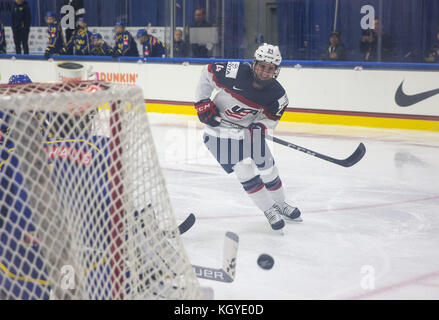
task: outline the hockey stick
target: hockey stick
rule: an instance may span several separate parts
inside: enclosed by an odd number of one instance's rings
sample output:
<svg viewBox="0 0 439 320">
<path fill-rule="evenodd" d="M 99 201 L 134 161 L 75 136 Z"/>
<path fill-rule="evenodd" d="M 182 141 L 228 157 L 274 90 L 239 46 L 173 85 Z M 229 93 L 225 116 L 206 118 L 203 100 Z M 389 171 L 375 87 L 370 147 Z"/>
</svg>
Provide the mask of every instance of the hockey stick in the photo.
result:
<svg viewBox="0 0 439 320">
<path fill-rule="evenodd" d="M 194 224 L 196 220 L 195 215 L 192 213 L 190 213 L 188 217 L 181 223 L 180 224 L 177 228 L 180 234 L 181 235 L 188 231 Z M 140 210 L 140 214 L 144 213 L 145 212 L 145 208 L 144 208 Z M 171 235 L 171 237 L 175 237 L 175 233 L 174 231 L 170 233 Z M 134 213 L 135 217 L 138 213 L 136 210 Z M 143 228 L 144 224 L 143 220 L 141 220 Z M 151 204 L 150 205 L 149 203 L 148 208 L 151 208 Z"/>
<path fill-rule="evenodd" d="M 178 228 L 180 235 L 181 235 L 188 231 L 194 224 L 196 220 L 194 213 L 190 213 L 188 217 L 178 226 Z M 39 239 L 37 238 L 32 239 L 30 236 L 26 236 L 24 240 L 30 243 L 34 242 L 34 245 L 37 245 L 39 243 Z M 145 209 L 143 209 L 139 212 L 143 213 Z M 88 250 L 93 250 L 92 248 L 88 248 Z M 175 237 L 174 233 L 171 234 Z M 0 220 L 0 222 L 2 222 L 2 220 Z M 1 224 L 0 223 L 0 228 L 1 226 Z"/>
<path fill-rule="evenodd" d="M 195 265 L 191 265 L 194 269 L 196 276 L 199 278 L 216 281 L 229 283 L 233 282 L 235 277 L 236 271 L 236 265 L 237 255 L 239 240 L 239 236 L 232 232 L 227 232 L 225 236 L 223 258 L 223 264 L 222 268 L 217 269 Z"/>
<path fill-rule="evenodd" d="M 282 145 L 296 150 L 321 159 L 345 167 L 350 167 L 356 164 L 362 159 L 366 152 L 366 148 L 364 144 L 360 143 L 356 150 L 348 157 L 344 159 L 336 159 L 320 153 L 307 149 L 286 141 L 280 139 L 269 135 L 265 135 L 265 138 L 274 142 Z M 227 124 L 235 128 L 240 129 L 246 129 L 246 127 L 237 124 L 221 118 L 217 117 L 214 119 L 219 122 Z"/>
</svg>

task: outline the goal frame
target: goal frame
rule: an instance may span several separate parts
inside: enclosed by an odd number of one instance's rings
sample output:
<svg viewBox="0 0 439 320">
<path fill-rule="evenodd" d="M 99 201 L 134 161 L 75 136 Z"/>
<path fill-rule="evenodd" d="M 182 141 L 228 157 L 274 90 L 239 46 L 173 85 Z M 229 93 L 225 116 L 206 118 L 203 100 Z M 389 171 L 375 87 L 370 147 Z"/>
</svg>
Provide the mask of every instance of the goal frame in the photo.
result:
<svg viewBox="0 0 439 320">
<path fill-rule="evenodd" d="M 126 275 L 127 271 L 123 251 L 126 234 L 127 213 L 122 200 L 125 192 L 123 171 L 124 167 L 123 161 L 125 152 L 124 143 L 121 139 L 124 134 L 124 130 L 128 130 L 121 119 L 124 106 L 122 100 L 114 99 L 107 108 L 110 114 L 109 121 L 109 130 L 108 157 L 110 161 L 109 172 L 111 179 L 109 183 L 109 194 L 110 202 L 109 209 L 110 235 L 111 241 L 109 246 L 110 256 L 109 260 L 111 289 L 110 298 L 115 299 L 126 299 Z M 45 108 L 42 112 L 62 112 L 67 111 L 71 113 L 85 114 L 98 106 L 87 103 L 87 96 L 94 94 L 99 96 L 105 94 L 105 90 L 111 90 L 115 88 L 130 88 L 134 86 L 115 84 L 97 81 L 79 81 L 75 82 L 36 83 L 9 85 L 0 85 L 0 110 L 7 111 L 8 107 L 2 109 L 2 102 L 8 100 L 8 96 L 15 96 L 19 100 L 23 96 L 31 95 L 38 99 L 39 94 L 49 101 L 48 95 L 72 94 L 77 96 L 85 103 L 81 105 L 63 106 L 63 110 L 58 110 L 56 106 L 50 103 Z M 19 113 L 36 112 L 32 105 L 20 105 L 20 110 L 14 110 Z M 191 280 L 187 283 L 195 283 L 194 293 L 190 296 L 198 299 L 202 296 L 197 283 Z M 178 258 L 189 263 L 184 252 L 175 254 Z M 191 269 L 193 278 L 197 278 L 190 264 L 186 267 Z M 157 155 L 153 154 L 153 161 L 158 164 Z M 79 298 L 74 294 L 63 298 Z M 145 112 L 145 108 L 141 109 L 135 112 Z M 102 96 L 100 101 L 104 102 L 106 97 Z M 154 143 L 151 147 L 155 154 Z M 136 103 L 140 105 L 140 96 Z M 176 226 L 175 217 L 172 225 Z M 142 92 L 142 103 L 144 103 Z M 167 193 L 164 198 L 167 199 Z"/>
</svg>

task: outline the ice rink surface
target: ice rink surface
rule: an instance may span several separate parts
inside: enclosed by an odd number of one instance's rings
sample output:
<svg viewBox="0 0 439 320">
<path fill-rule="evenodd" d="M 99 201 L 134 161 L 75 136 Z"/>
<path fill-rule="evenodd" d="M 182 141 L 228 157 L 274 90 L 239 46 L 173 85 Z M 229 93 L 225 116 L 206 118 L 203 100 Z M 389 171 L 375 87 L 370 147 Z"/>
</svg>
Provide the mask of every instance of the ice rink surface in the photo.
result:
<svg viewBox="0 0 439 320">
<path fill-rule="evenodd" d="M 430 132 L 360 128 L 337 126 L 287 123 L 280 123 L 274 134 L 278 137 L 336 158 L 344 158 L 351 154 L 361 141 L 366 145 L 367 152 L 362 161 L 350 168 L 344 168 L 279 145 L 271 145 L 287 195 L 287 201 L 302 210 L 303 224 L 287 223 L 283 236 L 271 229 L 264 215 L 252 203 L 233 174 L 227 175 L 202 144 L 203 127 L 196 117 L 149 113 L 149 118 L 158 153 L 177 221 L 180 222 L 192 211 L 198 219 L 193 228 L 182 237 L 191 263 L 219 269 L 222 264 L 224 236 L 227 231 L 236 232 L 240 237 L 235 281 L 230 284 L 200 279 L 200 284 L 214 288 L 216 299 L 439 299 L 439 134 Z M 275 261 L 273 269 L 267 271 L 260 268 L 255 261 L 261 253 L 271 254 Z"/>
</svg>

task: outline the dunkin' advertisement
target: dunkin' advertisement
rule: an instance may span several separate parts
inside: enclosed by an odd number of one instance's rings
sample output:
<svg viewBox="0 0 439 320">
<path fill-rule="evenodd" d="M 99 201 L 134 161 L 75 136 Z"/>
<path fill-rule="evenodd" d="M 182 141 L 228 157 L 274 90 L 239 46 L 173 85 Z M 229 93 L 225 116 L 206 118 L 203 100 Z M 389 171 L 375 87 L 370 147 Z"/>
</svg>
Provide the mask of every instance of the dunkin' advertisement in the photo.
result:
<svg viewBox="0 0 439 320">
<path fill-rule="evenodd" d="M 57 76 L 56 80 L 63 81 L 75 81 L 90 80 L 88 71 L 92 71 L 92 66 L 87 67 L 82 64 L 74 62 L 61 62 L 56 64 Z"/>
<path fill-rule="evenodd" d="M 123 64 L 103 62 L 61 61 L 56 61 L 52 60 L 46 61 L 16 60 L 6 60 L 0 60 L 0 83 L 6 84 L 12 75 L 25 74 L 34 82 L 78 81 L 85 80 L 94 80 L 103 81 L 121 84 L 127 84 L 143 86 L 141 82 L 141 75 L 146 73 L 146 66 L 137 64 Z"/>
<path fill-rule="evenodd" d="M 109 69 L 103 63 L 102 65 L 98 64 L 92 65 L 92 64 L 73 62 L 60 62 L 56 64 L 56 71 L 57 75 L 56 80 L 61 81 L 70 81 L 93 80 L 124 84 L 137 84 L 139 79 L 139 72 L 124 72 L 125 70 L 119 66 L 115 68 L 113 64 Z M 115 69 L 122 69 L 120 70 L 115 71 Z"/>
</svg>

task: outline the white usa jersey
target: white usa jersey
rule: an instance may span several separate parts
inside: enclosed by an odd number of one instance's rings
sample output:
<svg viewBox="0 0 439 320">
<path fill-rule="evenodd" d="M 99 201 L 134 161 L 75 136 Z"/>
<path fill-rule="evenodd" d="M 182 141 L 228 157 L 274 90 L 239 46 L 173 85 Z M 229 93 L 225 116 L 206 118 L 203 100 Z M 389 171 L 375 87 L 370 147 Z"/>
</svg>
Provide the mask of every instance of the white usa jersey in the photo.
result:
<svg viewBox="0 0 439 320">
<path fill-rule="evenodd" d="M 257 89 L 253 87 L 253 71 L 249 63 L 231 62 L 227 63 L 213 63 L 208 65 L 203 68 L 199 83 L 197 88 L 196 97 L 197 102 L 202 100 L 211 98 L 213 91 L 218 92 L 213 99 L 213 101 L 219 112 L 219 116 L 224 119 L 246 127 L 252 123 L 259 122 L 266 126 L 267 129 L 271 130 L 275 128 L 288 105 L 288 98 L 284 89 L 276 79 L 272 84 L 262 89 Z M 219 127 L 211 127 L 206 124 L 206 133 L 216 136 L 225 136 L 240 139 L 242 138 L 242 130 L 234 130 L 222 123 Z"/>
</svg>

